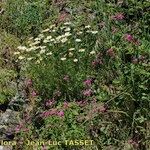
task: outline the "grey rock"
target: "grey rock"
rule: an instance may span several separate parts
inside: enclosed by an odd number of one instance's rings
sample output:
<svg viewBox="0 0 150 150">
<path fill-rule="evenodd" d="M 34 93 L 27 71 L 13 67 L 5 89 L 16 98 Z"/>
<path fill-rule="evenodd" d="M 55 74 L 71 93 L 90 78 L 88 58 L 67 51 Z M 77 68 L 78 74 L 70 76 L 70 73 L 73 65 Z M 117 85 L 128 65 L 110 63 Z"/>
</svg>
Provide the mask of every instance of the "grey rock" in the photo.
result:
<svg viewBox="0 0 150 150">
<path fill-rule="evenodd" d="M 6 112 L 1 114 L 0 119 L 0 125 L 6 125 L 13 124 L 17 124 L 18 122 L 18 117 L 19 113 L 10 109 L 7 109 Z"/>
</svg>

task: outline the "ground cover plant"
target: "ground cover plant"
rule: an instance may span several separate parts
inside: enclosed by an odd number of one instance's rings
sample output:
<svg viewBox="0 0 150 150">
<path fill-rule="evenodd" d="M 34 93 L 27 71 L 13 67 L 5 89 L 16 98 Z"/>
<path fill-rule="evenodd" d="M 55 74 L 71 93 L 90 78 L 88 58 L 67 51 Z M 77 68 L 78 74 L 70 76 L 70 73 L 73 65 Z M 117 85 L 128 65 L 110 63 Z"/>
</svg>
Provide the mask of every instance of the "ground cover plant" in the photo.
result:
<svg viewBox="0 0 150 150">
<path fill-rule="evenodd" d="M 2 52 L 1 59 L 1 65 L 5 63 L 5 67 L 2 65 L 2 81 L 0 77 L 0 94 L 1 104 L 8 103 L 9 99 L 16 93 L 19 99 L 23 99 L 25 106 L 20 110 L 19 117 L 19 123 L 10 129 L 10 133 L 17 142 L 12 149 L 34 149 L 75 150 L 88 150 L 92 149 L 105 150 L 131 150 L 146 150 L 150 149 L 150 145 L 149 141 L 150 137 L 150 112 L 150 65 L 149 58 L 150 54 L 149 29 L 150 18 L 149 13 L 149 2 L 145 0 L 141 1 L 132 0 L 102 1 L 43 1 L 38 0 L 34 2 L 21 0 L 13 2 L 9 0 L 1 5 L 5 10 L 1 18 L 1 29 L 5 34 L 3 42 L 2 50 L 6 50 L 6 44 L 11 50 L 10 56 L 5 56 Z M 48 144 L 48 140 L 55 141 L 61 141 L 61 144 Z M 16 82 L 16 88 L 9 89 L 11 81 Z M 92 140 L 92 144 L 84 144 L 84 140 Z M 8 40 L 8 35 L 14 39 L 16 35 L 16 41 Z M 28 140 L 35 142 L 33 144 L 27 145 Z M 19 91 L 20 81 L 23 86 Z M 66 143 L 66 140 L 74 141 Z M 38 141 L 44 142 L 39 145 Z M 5 41 L 12 41 L 11 44 Z M 17 2 L 21 2 L 19 6 Z"/>
</svg>

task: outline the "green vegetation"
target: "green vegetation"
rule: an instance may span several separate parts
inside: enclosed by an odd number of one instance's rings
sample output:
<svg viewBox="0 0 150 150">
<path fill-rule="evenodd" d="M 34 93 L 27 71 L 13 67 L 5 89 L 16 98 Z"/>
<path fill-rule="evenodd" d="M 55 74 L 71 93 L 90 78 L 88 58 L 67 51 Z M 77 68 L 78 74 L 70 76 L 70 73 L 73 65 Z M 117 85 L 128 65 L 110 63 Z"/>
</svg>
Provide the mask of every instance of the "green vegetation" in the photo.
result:
<svg viewBox="0 0 150 150">
<path fill-rule="evenodd" d="M 26 140 L 42 140 L 62 141 L 63 144 L 55 146 L 47 146 L 46 144 L 37 147 L 40 149 L 48 149 L 61 150 L 65 149 L 104 150 L 110 149 L 113 150 L 146 150 L 150 149 L 150 145 L 149 141 L 150 135 L 150 112 L 150 64 L 149 60 L 150 56 L 150 39 L 149 30 L 150 18 L 149 9 L 150 3 L 146 0 L 136 1 L 138 0 L 113 0 L 73 1 L 69 0 L 65 1 L 61 0 L 56 1 L 46 0 L 27 1 L 23 0 L 8 0 L 5 2 L 1 2 L 0 8 L 4 10 L 0 17 L 1 39 L 0 52 L 1 56 L 0 85 L 0 104 L 10 100 L 18 90 L 10 87 L 10 83 L 18 81 L 18 78 L 25 78 L 25 84 L 28 102 L 29 107 L 24 109 L 21 113 L 22 119 L 20 123 L 15 129 L 15 140 L 19 141 L 23 140 L 24 144 L 17 144 L 13 149 L 34 149 L 34 147 L 25 145 Z M 65 140 L 93 140 L 93 145 L 84 146 L 80 145 L 65 145 Z"/>
</svg>

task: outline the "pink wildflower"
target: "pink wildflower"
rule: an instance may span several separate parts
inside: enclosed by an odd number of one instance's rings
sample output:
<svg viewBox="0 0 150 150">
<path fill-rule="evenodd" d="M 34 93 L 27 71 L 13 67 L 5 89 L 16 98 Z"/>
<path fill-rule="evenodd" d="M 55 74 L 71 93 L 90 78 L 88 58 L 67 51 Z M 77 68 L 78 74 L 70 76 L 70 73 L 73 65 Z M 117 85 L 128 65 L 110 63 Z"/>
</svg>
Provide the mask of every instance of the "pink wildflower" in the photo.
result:
<svg viewBox="0 0 150 150">
<path fill-rule="evenodd" d="M 134 39 L 132 35 L 128 34 L 127 33 L 124 37 L 124 39 L 128 41 L 129 42 L 133 42 Z"/>
<path fill-rule="evenodd" d="M 55 100 L 53 99 L 51 100 L 46 101 L 46 105 L 47 107 L 52 106 L 55 102 Z"/>
<path fill-rule="evenodd" d="M 91 86 L 92 82 L 92 79 L 88 79 L 84 81 L 84 85 L 87 86 Z"/>
<path fill-rule="evenodd" d="M 64 102 L 63 105 L 64 108 L 68 108 L 69 107 L 68 102 Z"/>
<path fill-rule="evenodd" d="M 93 91 L 91 89 L 87 89 L 83 91 L 83 95 L 85 96 L 89 96 L 88 97 L 92 95 Z"/>
<path fill-rule="evenodd" d="M 102 113 L 107 112 L 107 108 L 104 106 L 100 106 L 98 109 L 98 111 Z"/>
<path fill-rule="evenodd" d="M 119 20 L 117 21 L 122 20 L 125 18 L 125 17 L 123 13 L 118 13 L 116 14 L 110 18 L 112 18 L 112 20 Z"/>
<path fill-rule="evenodd" d="M 87 101 L 81 100 L 82 101 L 78 101 L 77 104 L 81 107 L 85 106 L 87 103 Z"/>
<path fill-rule="evenodd" d="M 114 50 L 111 48 L 109 49 L 108 49 L 106 53 L 111 57 L 114 58 L 115 56 Z"/>
<path fill-rule="evenodd" d="M 34 97 L 38 95 L 37 94 L 36 91 L 32 91 L 31 95 Z"/>
<path fill-rule="evenodd" d="M 57 114 L 58 116 L 63 117 L 64 115 L 64 111 L 59 111 Z"/>
<path fill-rule="evenodd" d="M 66 81 L 69 81 L 69 76 L 67 75 L 65 75 L 63 79 Z"/>
</svg>

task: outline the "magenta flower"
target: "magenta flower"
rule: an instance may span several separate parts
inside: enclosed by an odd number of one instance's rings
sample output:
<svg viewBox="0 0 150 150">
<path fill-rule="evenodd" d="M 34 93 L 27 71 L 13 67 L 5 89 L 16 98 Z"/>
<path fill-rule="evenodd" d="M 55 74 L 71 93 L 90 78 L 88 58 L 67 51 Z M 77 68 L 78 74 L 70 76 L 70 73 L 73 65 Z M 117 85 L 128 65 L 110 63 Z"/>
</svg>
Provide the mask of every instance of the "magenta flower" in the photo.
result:
<svg viewBox="0 0 150 150">
<path fill-rule="evenodd" d="M 132 139 L 130 139 L 129 141 L 128 139 L 128 143 L 132 145 L 133 147 L 137 149 L 139 146 L 139 142 L 136 141 Z"/>
<path fill-rule="evenodd" d="M 64 102 L 63 105 L 64 108 L 68 108 L 69 107 L 68 102 Z"/>
<path fill-rule="evenodd" d="M 82 101 L 78 101 L 77 104 L 81 107 L 85 106 L 87 103 L 87 101 L 81 100 Z"/>
<path fill-rule="evenodd" d="M 107 108 L 104 106 L 100 106 L 98 109 L 98 111 L 102 113 L 107 112 Z"/>
<path fill-rule="evenodd" d="M 92 79 L 88 79 L 83 82 L 85 86 L 91 86 L 92 84 Z"/>
<path fill-rule="evenodd" d="M 34 97 L 38 95 L 37 94 L 36 91 L 32 91 L 31 95 Z"/>
<path fill-rule="evenodd" d="M 111 57 L 114 58 L 115 56 L 114 50 L 111 48 L 109 49 L 108 49 L 106 53 Z"/>
<path fill-rule="evenodd" d="M 92 65 L 94 68 L 99 66 L 99 65 L 103 64 L 102 60 L 100 59 L 95 59 L 92 63 Z"/>
<path fill-rule="evenodd" d="M 40 114 L 40 117 L 45 118 L 50 116 L 55 115 L 57 114 L 57 110 L 55 109 L 51 109 L 51 110 L 43 112 Z"/>
<path fill-rule="evenodd" d="M 66 81 L 69 81 L 69 76 L 67 75 L 65 75 L 63 79 Z"/>
<path fill-rule="evenodd" d="M 58 116 L 63 117 L 64 115 L 64 111 L 59 111 L 57 114 Z"/>
<path fill-rule="evenodd" d="M 55 100 L 53 99 L 51 100 L 46 101 L 46 105 L 47 107 L 52 106 L 55 102 Z"/>
<path fill-rule="evenodd" d="M 83 91 L 83 95 L 88 97 L 92 95 L 93 91 L 91 89 L 87 89 Z"/>
<path fill-rule="evenodd" d="M 122 20 L 125 18 L 125 17 L 123 13 L 118 13 L 116 14 L 110 18 L 112 18 L 112 20 L 119 20 L 117 21 Z"/>
<path fill-rule="evenodd" d="M 129 34 L 126 34 L 124 37 L 124 39 L 128 41 L 129 42 L 133 42 L 134 40 L 133 36 Z"/>
</svg>

